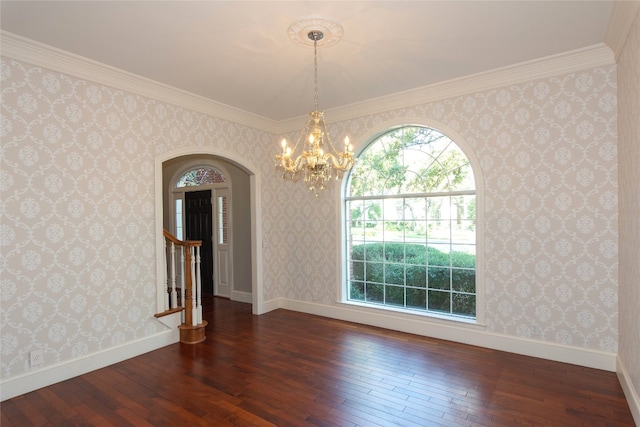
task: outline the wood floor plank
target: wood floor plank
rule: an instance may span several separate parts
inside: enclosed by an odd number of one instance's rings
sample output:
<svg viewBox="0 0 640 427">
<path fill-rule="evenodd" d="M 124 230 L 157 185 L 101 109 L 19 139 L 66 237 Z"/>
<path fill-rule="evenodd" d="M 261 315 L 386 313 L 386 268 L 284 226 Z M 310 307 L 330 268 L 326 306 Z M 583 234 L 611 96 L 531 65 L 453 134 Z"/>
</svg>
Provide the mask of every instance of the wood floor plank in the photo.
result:
<svg viewBox="0 0 640 427">
<path fill-rule="evenodd" d="M 407 426 L 483 427 L 520 426 L 634 426 L 633 420 L 615 373 L 592 369 L 413 335 L 279 309 L 260 316 L 251 315 L 251 305 L 215 298 L 207 298 L 203 318 L 209 322 L 205 342 L 195 345 L 175 344 L 69 380 L 3 402 L 0 406 L 0 423 L 7 426 L 249 426 L 266 427 L 279 426 L 366 427 Z"/>
</svg>

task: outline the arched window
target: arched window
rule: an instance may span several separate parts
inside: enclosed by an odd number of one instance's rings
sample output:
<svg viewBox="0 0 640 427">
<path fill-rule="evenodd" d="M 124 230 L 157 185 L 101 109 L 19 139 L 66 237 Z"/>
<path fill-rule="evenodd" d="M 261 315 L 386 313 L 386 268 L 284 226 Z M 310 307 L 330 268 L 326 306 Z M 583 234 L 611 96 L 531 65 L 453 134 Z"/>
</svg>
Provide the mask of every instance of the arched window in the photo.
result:
<svg viewBox="0 0 640 427">
<path fill-rule="evenodd" d="M 177 181 L 176 186 L 178 188 L 192 186 L 199 186 L 208 184 L 225 183 L 225 177 L 222 172 L 212 167 L 198 167 L 187 172 Z"/>
<path fill-rule="evenodd" d="M 422 312 L 468 319 L 476 319 L 476 196 L 474 175 L 469 160 L 455 142 L 437 130 L 420 126 L 405 126 L 391 130 L 374 139 L 360 155 L 346 182 L 344 199 L 345 207 L 345 250 L 347 265 L 346 300 L 381 307 Z"/>
</svg>

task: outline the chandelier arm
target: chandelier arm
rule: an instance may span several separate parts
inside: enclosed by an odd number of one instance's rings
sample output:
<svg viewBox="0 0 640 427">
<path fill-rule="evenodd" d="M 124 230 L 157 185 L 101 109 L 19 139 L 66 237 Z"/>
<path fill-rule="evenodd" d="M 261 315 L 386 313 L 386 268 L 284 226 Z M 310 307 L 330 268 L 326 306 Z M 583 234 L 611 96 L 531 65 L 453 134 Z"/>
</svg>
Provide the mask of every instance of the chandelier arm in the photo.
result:
<svg viewBox="0 0 640 427">
<path fill-rule="evenodd" d="M 314 98 L 315 108 L 312 112 L 293 148 L 289 148 L 285 139 L 282 140 L 282 153 L 275 156 L 277 169 L 282 171 L 282 178 L 296 181 L 301 175 L 306 186 L 318 197 L 319 193 L 324 190 L 330 181 L 340 179 L 346 171 L 352 168 L 355 161 L 352 147 L 346 137 L 344 151 L 337 151 L 332 142 L 324 118 L 324 113 L 318 109 L 318 65 L 317 42 L 324 37 L 321 31 L 314 30 L 308 33 L 308 38 L 313 40 L 314 50 Z M 299 145 L 301 145 L 302 153 L 293 159 Z"/>
<path fill-rule="evenodd" d="M 298 173 L 301 169 L 302 163 L 302 156 L 298 156 L 295 160 L 293 160 L 289 157 L 283 158 L 281 163 L 281 167 L 288 172 L 294 174 Z"/>
<path fill-rule="evenodd" d="M 330 153 L 326 153 L 323 157 L 327 165 L 334 169 L 344 172 L 350 169 L 354 162 L 353 157 L 350 153 L 338 153 L 338 157 L 337 157 Z M 327 162 L 329 159 L 331 163 Z"/>
</svg>

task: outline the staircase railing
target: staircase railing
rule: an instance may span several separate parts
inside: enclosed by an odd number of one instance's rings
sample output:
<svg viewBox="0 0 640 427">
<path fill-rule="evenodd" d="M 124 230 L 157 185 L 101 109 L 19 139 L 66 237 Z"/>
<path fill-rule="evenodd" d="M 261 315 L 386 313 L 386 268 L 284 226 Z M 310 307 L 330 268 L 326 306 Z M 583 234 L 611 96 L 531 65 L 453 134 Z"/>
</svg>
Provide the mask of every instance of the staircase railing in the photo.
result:
<svg viewBox="0 0 640 427">
<path fill-rule="evenodd" d="M 163 229 L 165 254 L 164 282 L 166 286 L 165 303 L 165 311 L 155 315 L 159 317 L 182 311 L 182 323 L 179 327 L 180 331 L 180 341 L 184 343 L 193 344 L 204 341 L 207 322 L 202 319 L 202 291 L 201 286 L 200 253 L 201 241 L 183 241 L 178 239 L 166 230 Z"/>
</svg>

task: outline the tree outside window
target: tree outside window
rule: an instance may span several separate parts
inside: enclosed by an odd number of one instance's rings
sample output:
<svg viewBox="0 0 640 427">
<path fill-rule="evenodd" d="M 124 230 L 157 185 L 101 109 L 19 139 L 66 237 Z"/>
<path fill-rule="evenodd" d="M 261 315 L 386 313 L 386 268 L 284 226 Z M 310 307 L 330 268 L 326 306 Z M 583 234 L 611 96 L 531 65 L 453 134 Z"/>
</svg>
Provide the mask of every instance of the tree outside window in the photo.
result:
<svg viewBox="0 0 640 427">
<path fill-rule="evenodd" d="M 388 131 L 376 139 L 362 152 L 349 176 L 344 196 L 345 208 L 346 249 L 348 269 L 347 300 L 391 308 L 409 309 L 455 317 L 476 318 L 476 225 L 475 208 L 476 198 L 473 172 L 468 159 L 454 141 L 436 130 L 419 126 L 406 126 Z"/>
</svg>

